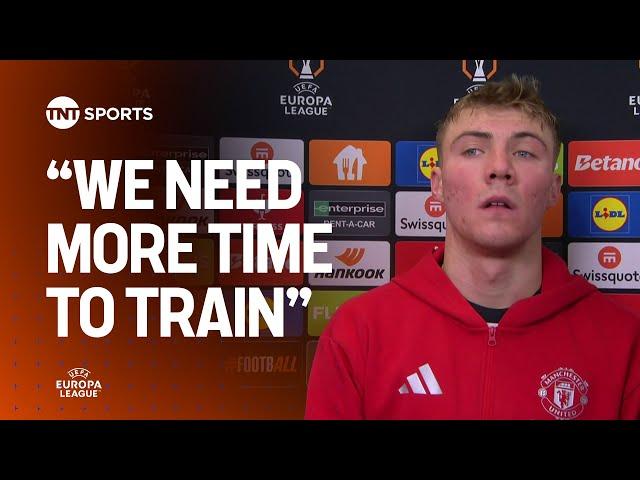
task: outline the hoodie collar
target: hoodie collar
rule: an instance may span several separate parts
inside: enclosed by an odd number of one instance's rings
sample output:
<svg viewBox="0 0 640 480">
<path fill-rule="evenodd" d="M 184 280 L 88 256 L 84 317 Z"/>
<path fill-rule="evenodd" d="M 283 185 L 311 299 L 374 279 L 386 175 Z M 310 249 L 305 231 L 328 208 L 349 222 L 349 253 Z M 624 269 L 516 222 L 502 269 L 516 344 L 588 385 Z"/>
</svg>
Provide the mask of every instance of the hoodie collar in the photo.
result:
<svg viewBox="0 0 640 480">
<path fill-rule="evenodd" d="M 565 263 L 561 258 L 546 247 L 542 247 L 542 290 L 541 294 L 519 300 L 509 308 L 500 322 L 500 329 L 523 327 L 540 322 L 560 312 L 597 289 L 581 277 L 570 274 Z M 410 270 L 392 279 L 397 285 L 438 310 L 454 318 L 469 328 L 486 328 L 486 323 L 462 295 L 441 268 L 444 256 L 444 245 L 430 251 Z"/>
</svg>

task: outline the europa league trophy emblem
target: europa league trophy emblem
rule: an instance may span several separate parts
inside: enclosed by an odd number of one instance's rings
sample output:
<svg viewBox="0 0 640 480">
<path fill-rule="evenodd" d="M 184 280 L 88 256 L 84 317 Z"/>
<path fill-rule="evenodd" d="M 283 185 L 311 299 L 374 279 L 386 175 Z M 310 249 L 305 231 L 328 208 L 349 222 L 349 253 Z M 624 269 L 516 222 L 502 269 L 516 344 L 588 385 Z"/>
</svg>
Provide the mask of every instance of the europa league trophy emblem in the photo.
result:
<svg viewBox="0 0 640 480">
<path fill-rule="evenodd" d="M 302 80 L 313 80 L 314 76 L 311 70 L 310 65 L 311 60 L 302 60 L 303 64 L 303 67 L 299 77 Z"/>
<path fill-rule="evenodd" d="M 486 77 L 485 73 L 483 69 L 484 60 L 475 60 L 476 69 L 474 73 L 472 81 L 475 82 L 486 82 Z"/>
</svg>

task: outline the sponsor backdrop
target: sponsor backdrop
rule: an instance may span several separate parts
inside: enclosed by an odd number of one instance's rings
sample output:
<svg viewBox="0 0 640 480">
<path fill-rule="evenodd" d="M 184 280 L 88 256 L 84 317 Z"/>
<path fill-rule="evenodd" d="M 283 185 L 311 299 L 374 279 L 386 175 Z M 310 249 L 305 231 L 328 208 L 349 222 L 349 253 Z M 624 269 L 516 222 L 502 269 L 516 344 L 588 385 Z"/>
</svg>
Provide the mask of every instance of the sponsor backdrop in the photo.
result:
<svg viewBox="0 0 640 480">
<path fill-rule="evenodd" d="M 542 82 L 542 95 L 561 120 L 563 146 L 556 170 L 563 175 L 563 199 L 547 213 L 543 227 L 544 243 L 565 258 L 571 271 L 583 276 L 629 310 L 640 312 L 640 70 L 638 61 L 520 61 L 467 59 L 443 61 L 343 61 L 321 60 L 155 62 L 2 62 L 0 79 L 5 108 L 0 112 L 5 150 L 2 294 L 1 364 L 4 394 L 0 400 L 0 417 L 13 419 L 44 418 L 302 418 L 307 379 L 319 336 L 340 304 L 410 268 L 426 252 L 443 241 L 447 227 L 446 208 L 430 196 L 430 174 L 438 159 L 435 147 L 435 123 L 458 98 L 492 80 L 514 73 L 536 75 Z M 192 159 L 289 159 L 303 171 L 303 199 L 292 210 L 195 210 L 179 203 L 177 210 L 124 211 L 120 196 L 113 210 L 82 211 L 71 182 L 47 180 L 46 171 L 52 159 L 154 159 L 150 196 L 161 198 L 164 159 L 178 159 L 187 173 Z M 198 264 L 198 274 L 155 275 L 144 268 L 140 274 L 71 273 L 47 274 L 47 223 L 60 222 L 70 229 L 77 223 L 193 223 L 199 226 L 189 258 Z M 215 331 L 205 338 L 189 338 L 174 324 L 171 338 L 160 337 L 157 303 L 149 306 L 148 337 L 136 338 L 135 306 L 117 293 L 135 285 L 185 287 L 193 293 L 197 317 L 209 286 L 223 286 L 230 316 L 235 312 L 233 287 L 259 286 L 268 294 L 276 286 L 309 286 L 314 293 L 308 306 L 285 308 L 284 338 L 272 338 L 265 323 L 260 323 L 260 338 L 220 338 Z M 334 225 L 327 252 L 316 257 L 333 265 L 331 274 L 305 274 L 293 272 L 242 273 L 242 236 L 232 238 L 231 273 L 217 273 L 216 242 L 205 233 L 209 222 L 271 223 L 279 236 L 287 223 L 322 222 Z M 105 286 L 115 294 L 117 326 L 108 337 L 95 339 L 82 334 L 78 323 L 77 298 L 70 311 L 69 337 L 57 337 L 55 301 L 44 296 L 50 286 Z M 70 96 L 80 107 L 118 107 L 111 119 L 80 118 L 76 124 L 60 129 L 47 122 L 46 107 L 57 96 Z M 78 397 L 66 386 L 71 379 L 94 382 L 89 395 Z M 235 183 L 236 169 L 220 170 L 219 177 Z M 266 171 L 249 172 L 266 187 Z M 266 189 L 250 191 L 249 198 L 266 198 Z M 292 182 L 286 175 L 278 180 L 285 189 Z M 219 198 L 233 198 L 233 190 L 220 193 Z M 115 242 L 104 247 L 114 256 Z M 152 108 L 152 119 L 146 118 L 144 108 Z"/>
</svg>

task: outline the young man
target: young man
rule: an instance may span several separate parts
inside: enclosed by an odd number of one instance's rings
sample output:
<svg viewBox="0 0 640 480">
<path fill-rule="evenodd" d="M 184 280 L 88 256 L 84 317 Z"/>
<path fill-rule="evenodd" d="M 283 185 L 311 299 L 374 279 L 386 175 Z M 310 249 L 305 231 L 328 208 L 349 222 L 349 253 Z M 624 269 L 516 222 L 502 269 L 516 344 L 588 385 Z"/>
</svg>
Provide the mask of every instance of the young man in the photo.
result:
<svg viewBox="0 0 640 480">
<path fill-rule="evenodd" d="M 610 301 L 580 276 L 570 275 L 563 260 L 541 245 L 541 228 L 544 212 L 559 199 L 561 180 L 553 171 L 560 146 L 556 119 L 539 98 L 537 81 L 514 76 L 498 83 L 490 83 L 454 104 L 436 133 L 440 165 L 432 170 L 432 194 L 445 205 L 447 216 L 445 247 L 430 252 L 411 270 L 341 306 L 320 338 L 309 381 L 305 419 L 640 419 L 640 321 Z"/>
</svg>

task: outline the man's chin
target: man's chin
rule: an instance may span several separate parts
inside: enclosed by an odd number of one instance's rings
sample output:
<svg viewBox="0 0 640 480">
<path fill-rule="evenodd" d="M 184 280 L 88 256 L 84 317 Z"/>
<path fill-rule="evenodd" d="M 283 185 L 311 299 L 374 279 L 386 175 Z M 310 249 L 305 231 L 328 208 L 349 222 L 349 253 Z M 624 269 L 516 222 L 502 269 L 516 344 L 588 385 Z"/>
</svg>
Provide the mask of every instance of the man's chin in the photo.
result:
<svg viewBox="0 0 640 480">
<path fill-rule="evenodd" d="M 524 249 L 528 242 L 528 238 L 517 236 L 510 236 L 506 234 L 497 235 L 493 235 L 483 238 L 478 239 L 474 242 L 483 253 L 490 256 L 501 257 L 510 256 L 516 254 Z"/>
</svg>

